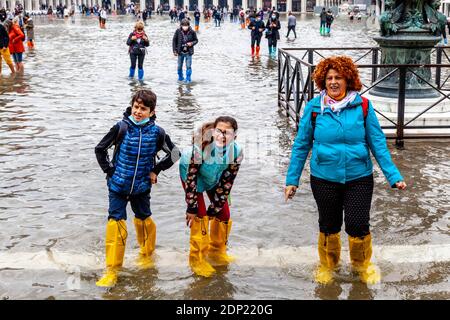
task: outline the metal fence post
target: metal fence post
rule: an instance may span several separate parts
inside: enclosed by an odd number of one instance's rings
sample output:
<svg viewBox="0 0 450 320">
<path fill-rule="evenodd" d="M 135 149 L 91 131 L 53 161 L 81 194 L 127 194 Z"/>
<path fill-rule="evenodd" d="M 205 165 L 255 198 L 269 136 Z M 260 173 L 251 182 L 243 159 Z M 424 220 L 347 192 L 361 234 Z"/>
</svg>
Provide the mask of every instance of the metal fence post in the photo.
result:
<svg viewBox="0 0 450 320">
<path fill-rule="evenodd" d="M 282 55 L 281 50 L 278 50 L 278 106 L 280 109 L 281 103 L 281 89 L 282 87 L 281 78 L 282 58 Z"/>
<path fill-rule="evenodd" d="M 312 65 L 314 64 L 314 50 L 312 49 L 307 49 L 308 53 L 308 63 Z"/>
<path fill-rule="evenodd" d="M 286 116 L 289 117 L 289 109 L 290 91 L 289 85 L 290 81 L 289 77 L 290 75 L 290 71 L 289 71 L 291 63 L 289 54 L 286 57 L 286 62 L 285 60 L 286 66 L 285 85 L 285 94 L 286 112 Z"/>
<path fill-rule="evenodd" d="M 372 51 L 372 63 L 373 65 L 377 65 L 378 63 L 378 48 L 373 48 Z M 373 67 L 372 70 L 372 83 L 376 82 L 377 78 L 377 67 Z"/>
<path fill-rule="evenodd" d="M 397 129 L 395 144 L 398 149 L 404 149 L 404 118 L 405 108 L 406 86 L 406 71 L 407 67 L 402 65 L 399 69 L 399 85 L 398 106 L 397 125 Z"/>
<path fill-rule="evenodd" d="M 294 100 L 295 102 L 296 124 L 297 123 L 298 123 L 300 119 L 300 71 L 300 64 L 297 60 L 296 62 L 296 66 L 295 71 L 296 69 L 295 75 L 296 79 Z"/>
<path fill-rule="evenodd" d="M 437 66 L 439 67 L 436 67 L 436 73 L 435 77 L 436 79 L 436 84 L 439 89 L 441 89 L 441 67 Z M 437 48 L 436 46 L 436 64 L 440 65 L 441 63 L 442 65 L 442 47 L 438 46 Z"/>
<path fill-rule="evenodd" d="M 308 81 L 308 100 L 310 100 L 314 98 L 314 84 L 313 75 L 315 68 L 313 65 L 312 67 L 308 67 L 309 78 Z"/>
</svg>

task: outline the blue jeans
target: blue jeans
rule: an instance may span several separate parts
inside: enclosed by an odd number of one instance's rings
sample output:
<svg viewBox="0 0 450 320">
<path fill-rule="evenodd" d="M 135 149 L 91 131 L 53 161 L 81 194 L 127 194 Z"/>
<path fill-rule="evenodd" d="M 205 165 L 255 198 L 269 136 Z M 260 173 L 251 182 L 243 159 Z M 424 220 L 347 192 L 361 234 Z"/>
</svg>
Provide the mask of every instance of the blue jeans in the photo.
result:
<svg viewBox="0 0 450 320">
<path fill-rule="evenodd" d="M 11 54 L 15 63 L 19 63 L 23 61 L 23 53 L 13 53 Z"/>
<path fill-rule="evenodd" d="M 192 55 L 182 53 L 178 55 L 178 70 L 182 70 L 183 68 L 183 63 L 185 59 L 186 61 L 186 68 L 187 70 L 191 69 L 192 61 Z"/>
<path fill-rule="evenodd" d="M 143 193 L 129 196 L 120 194 L 116 192 L 109 190 L 109 214 L 108 219 L 121 220 L 127 220 L 126 207 L 129 200 L 132 210 L 134 213 L 136 218 L 143 220 L 148 217 L 152 215 L 150 208 L 150 191 Z"/>
</svg>

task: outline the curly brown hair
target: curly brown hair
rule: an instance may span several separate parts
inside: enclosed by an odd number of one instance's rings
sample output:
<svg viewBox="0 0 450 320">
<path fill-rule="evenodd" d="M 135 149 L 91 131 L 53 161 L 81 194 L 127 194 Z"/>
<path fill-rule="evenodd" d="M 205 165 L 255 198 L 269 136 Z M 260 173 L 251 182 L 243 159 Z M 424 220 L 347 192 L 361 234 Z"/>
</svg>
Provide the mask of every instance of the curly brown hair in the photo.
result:
<svg viewBox="0 0 450 320">
<path fill-rule="evenodd" d="M 316 85 L 320 90 L 326 89 L 326 76 L 329 70 L 332 69 L 336 70 L 339 74 L 345 78 L 347 83 L 347 90 L 355 91 L 359 92 L 362 88 L 362 83 L 361 83 L 358 70 L 352 59 L 346 56 L 334 56 L 322 60 L 316 67 L 314 73 L 313 77 Z"/>
</svg>

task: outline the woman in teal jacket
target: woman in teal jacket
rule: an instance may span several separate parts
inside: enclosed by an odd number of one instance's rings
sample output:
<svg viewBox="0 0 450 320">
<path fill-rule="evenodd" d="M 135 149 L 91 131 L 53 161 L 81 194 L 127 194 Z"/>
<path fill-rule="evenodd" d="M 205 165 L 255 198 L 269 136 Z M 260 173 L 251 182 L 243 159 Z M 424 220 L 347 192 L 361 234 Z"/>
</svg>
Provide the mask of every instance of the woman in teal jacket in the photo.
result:
<svg viewBox="0 0 450 320">
<path fill-rule="evenodd" d="M 401 189 L 407 188 L 403 178 L 391 159 L 384 136 L 371 103 L 357 93 L 362 88 L 357 68 L 349 57 L 340 56 L 324 59 L 317 65 L 314 75 L 315 83 L 321 91 L 320 96 L 313 99 L 306 106 L 292 150 L 291 159 L 286 179 L 285 200 L 291 199 L 295 194 L 307 156 L 312 148 L 310 164 L 311 172 L 311 188 L 318 207 L 320 232 L 318 245 L 320 264 L 315 274 L 315 280 L 322 284 L 329 284 L 333 279 L 333 273 L 339 261 L 341 248 L 340 235 L 344 211 L 345 230 L 349 237 L 350 257 L 353 268 L 358 271 L 363 282 L 373 284 L 380 281 L 379 271 L 370 261 L 372 250 L 371 237 L 369 227 L 369 215 L 373 190 L 373 166 L 370 156 L 369 149 L 376 159 L 391 187 Z"/>
<path fill-rule="evenodd" d="M 194 136 L 192 148 L 183 153 L 180 163 L 180 174 L 185 192 L 187 205 L 186 222 L 191 229 L 189 263 L 195 274 L 207 277 L 211 276 L 215 271 L 212 265 L 226 265 L 234 259 L 226 253 L 228 239 L 231 228 L 232 222 L 228 205 L 228 198 L 243 157 L 241 148 L 235 140 L 238 127 L 235 119 L 227 116 L 220 116 L 213 122 L 204 124 L 198 133 Z M 205 191 L 211 202 L 207 209 L 203 195 Z"/>
</svg>

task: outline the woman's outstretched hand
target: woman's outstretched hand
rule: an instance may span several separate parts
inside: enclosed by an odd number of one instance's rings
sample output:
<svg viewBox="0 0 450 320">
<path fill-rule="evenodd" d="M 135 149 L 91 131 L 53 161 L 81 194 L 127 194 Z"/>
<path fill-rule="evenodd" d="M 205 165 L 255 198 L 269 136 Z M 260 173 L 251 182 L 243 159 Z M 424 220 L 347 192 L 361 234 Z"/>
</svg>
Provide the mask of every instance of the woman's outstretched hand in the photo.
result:
<svg viewBox="0 0 450 320">
<path fill-rule="evenodd" d="M 193 222 L 195 217 L 196 217 L 196 214 L 186 213 L 186 224 L 190 229 L 192 222 Z"/>
<path fill-rule="evenodd" d="M 404 181 L 400 181 L 396 183 L 395 182 L 395 186 L 400 190 L 402 190 L 406 189 L 406 183 Z"/>
<path fill-rule="evenodd" d="M 285 189 L 284 194 L 285 192 L 285 201 L 287 202 L 288 200 L 293 198 L 296 192 L 297 188 L 298 187 L 294 186 L 290 185 L 291 186 L 286 186 Z"/>
</svg>

